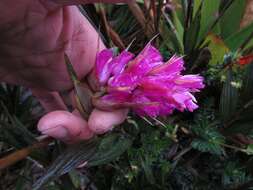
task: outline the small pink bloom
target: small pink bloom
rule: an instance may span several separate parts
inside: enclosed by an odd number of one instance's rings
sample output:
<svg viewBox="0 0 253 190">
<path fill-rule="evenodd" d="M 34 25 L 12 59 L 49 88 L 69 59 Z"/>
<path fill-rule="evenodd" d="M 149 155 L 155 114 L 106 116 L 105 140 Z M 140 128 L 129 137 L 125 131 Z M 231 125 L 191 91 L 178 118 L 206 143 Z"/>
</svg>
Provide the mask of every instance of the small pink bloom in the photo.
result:
<svg viewBox="0 0 253 190">
<path fill-rule="evenodd" d="M 193 95 L 194 92 L 197 92 L 204 87 L 203 81 L 203 77 L 196 75 L 181 75 L 181 71 L 184 70 L 184 62 L 182 57 L 174 56 L 170 58 L 167 62 L 163 62 L 163 59 L 160 53 L 155 47 L 148 43 L 147 45 L 139 55 L 134 58 L 133 54 L 126 51 L 124 51 L 117 56 L 114 56 L 112 50 L 104 50 L 97 55 L 96 72 L 99 83 L 107 89 L 106 94 L 99 98 L 95 99 L 94 103 L 98 108 L 105 109 L 114 109 L 126 107 L 131 108 L 139 115 L 147 115 L 153 117 L 161 115 L 168 115 L 172 113 L 174 109 L 181 111 L 187 110 L 192 112 L 194 110 L 198 108 L 196 99 Z"/>
</svg>

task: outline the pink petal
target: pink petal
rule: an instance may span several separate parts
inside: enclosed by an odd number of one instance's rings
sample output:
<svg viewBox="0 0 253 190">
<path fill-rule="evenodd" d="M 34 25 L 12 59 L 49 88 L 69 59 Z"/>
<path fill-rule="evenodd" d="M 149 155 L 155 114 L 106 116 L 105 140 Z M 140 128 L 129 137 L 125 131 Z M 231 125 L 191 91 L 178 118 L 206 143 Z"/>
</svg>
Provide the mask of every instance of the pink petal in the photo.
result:
<svg viewBox="0 0 253 190">
<path fill-rule="evenodd" d="M 184 70 L 184 61 L 182 57 L 175 56 L 172 56 L 165 64 L 157 66 L 152 69 L 149 74 L 160 74 L 175 75 L 180 74 L 181 71 Z"/>
<path fill-rule="evenodd" d="M 192 112 L 199 107 L 198 106 L 198 105 L 193 102 L 192 100 L 189 100 L 185 102 L 185 104 L 187 108 L 190 112 Z"/>
<path fill-rule="evenodd" d="M 130 92 L 134 89 L 136 88 L 137 84 L 138 78 L 137 76 L 132 74 L 133 73 L 122 73 L 122 74 L 112 77 L 108 82 L 108 91 L 112 92 L 115 91 L 123 91 Z"/>
<path fill-rule="evenodd" d="M 116 93 L 112 93 L 108 94 L 96 99 L 93 99 L 93 105 L 97 108 L 101 109 L 102 110 L 112 110 L 121 108 L 125 108 L 129 106 L 129 103 L 128 103 L 131 96 L 130 95 L 130 94 L 119 92 L 114 92 Z"/>
<path fill-rule="evenodd" d="M 155 66 L 163 64 L 162 60 L 163 60 L 161 55 L 159 51 L 149 43 L 147 45 L 139 55 L 129 64 L 127 69 L 126 72 L 131 73 L 140 77 L 144 76 L 147 73 Z"/>
<path fill-rule="evenodd" d="M 192 111 L 198 108 L 195 97 L 190 92 L 196 92 L 200 89 L 204 88 L 203 79 L 200 75 L 181 75 L 181 72 L 184 68 L 184 62 L 182 57 L 174 56 L 169 59 L 166 63 L 163 63 L 162 57 L 157 49 L 148 43 L 141 53 L 133 60 L 134 55 L 124 50 L 118 57 L 113 58 L 113 53 L 109 51 L 102 52 L 98 63 L 99 77 L 101 85 L 107 84 L 106 89 L 108 94 L 107 94 L 100 98 L 94 100 L 94 106 L 103 109 L 132 108 L 136 113 L 142 116 L 147 115 L 151 117 L 155 117 L 161 115 L 168 115 L 172 113 L 175 108 L 181 111 L 187 110 Z"/>
<path fill-rule="evenodd" d="M 111 71 L 110 62 L 112 61 L 113 55 L 113 50 L 111 49 L 104 49 L 106 50 L 102 50 L 97 56 L 96 61 L 96 75 L 101 85 L 105 85 L 105 84 L 110 76 L 111 75 Z"/>
<path fill-rule="evenodd" d="M 175 79 L 175 83 L 178 85 L 182 86 L 186 88 L 195 89 L 200 89 L 204 88 L 203 79 L 204 81 L 203 77 L 202 77 L 198 75 L 183 75 L 185 76 L 180 76 Z"/>
<path fill-rule="evenodd" d="M 135 55 L 131 53 L 126 51 L 123 51 L 122 53 L 113 59 L 111 64 L 112 70 L 112 74 L 114 75 L 118 75 L 124 71 L 125 67 L 134 56 Z"/>
<path fill-rule="evenodd" d="M 138 115 L 143 116 L 147 115 L 151 117 L 155 117 L 165 115 L 171 114 L 173 112 L 174 106 L 170 104 L 165 101 L 160 100 L 162 99 L 151 98 L 144 95 L 141 91 L 137 91 L 133 96 L 133 97 L 132 101 L 137 105 L 139 106 L 135 107 L 134 106 L 134 110 Z"/>
</svg>

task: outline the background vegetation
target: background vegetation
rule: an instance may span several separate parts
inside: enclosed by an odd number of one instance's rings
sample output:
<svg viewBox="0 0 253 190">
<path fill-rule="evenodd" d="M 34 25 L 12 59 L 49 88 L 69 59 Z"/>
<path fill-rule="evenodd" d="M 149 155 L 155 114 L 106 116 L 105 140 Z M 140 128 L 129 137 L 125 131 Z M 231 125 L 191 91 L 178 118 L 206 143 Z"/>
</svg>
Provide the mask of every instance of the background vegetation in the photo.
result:
<svg viewBox="0 0 253 190">
<path fill-rule="evenodd" d="M 246 10 L 250 9 L 250 1 L 240 0 L 167 0 L 165 4 L 163 0 L 140 0 L 135 3 L 111 5 L 98 4 L 81 6 L 80 10 L 88 17 L 100 33 L 108 47 L 116 46 L 123 49 L 135 39 L 131 46 L 130 50 L 137 53 L 154 35 L 159 34 L 154 43 L 161 51 L 166 59 L 175 54 L 184 55 L 186 69 L 184 73 L 199 73 L 205 77 L 206 88 L 201 92 L 197 94 L 199 109 L 193 113 L 186 112 L 182 113 L 176 112 L 171 116 L 159 118 L 140 118 L 133 114 L 129 115 L 128 119 L 122 126 L 116 127 L 114 131 L 98 139 L 68 147 L 57 141 L 39 141 L 39 135 L 36 130 L 36 123 L 44 111 L 28 90 L 22 87 L 0 84 L 0 157 L 0 166 L 4 166 L 0 172 L 0 189 L 11 189 L 19 190 L 32 189 L 71 190 L 82 189 L 93 190 L 97 189 L 126 190 L 152 189 L 191 190 L 240 190 L 253 189 L 253 73 L 252 55 L 253 41 L 253 24 L 249 20 Z M 87 166 L 83 168 L 75 169 L 79 164 L 88 160 Z"/>
</svg>

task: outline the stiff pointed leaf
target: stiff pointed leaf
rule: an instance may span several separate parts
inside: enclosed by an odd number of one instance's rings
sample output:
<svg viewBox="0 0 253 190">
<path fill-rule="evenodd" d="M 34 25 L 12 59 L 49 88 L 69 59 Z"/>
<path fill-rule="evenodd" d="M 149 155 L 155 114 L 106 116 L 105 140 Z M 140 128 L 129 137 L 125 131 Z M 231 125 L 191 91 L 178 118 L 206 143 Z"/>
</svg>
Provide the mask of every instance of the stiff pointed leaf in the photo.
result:
<svg viewBox="0 0 253 190">
<path fill-rule="evenodd" d="M 56 159 L 49 167 L 43 176 L 37 180 L 33 186 L 33 190 L 38 190 L 48 183 L 69 172 L 74 169 L 80 165 L 85 163 L 86 162 L 96 153 L 98 146 L 98 139 L 94 139 L 87 141 L 77 144 L 69 146 L 64 152 L 59 155 Z"/>
<path fill-rule="evenodd" d="M 74 86 L 75 92 L 75 96 L 79 112 L 80 112 L 85 119 L 88 119 L 88 114 L 89 116 L 91 112 L 93 107 L 92 102 L 92 97 L 93 95 L 91 91 L 88 86 L 79 82 L 77 82 Z"/>
<path fill-rule="evenodd" d="M 165 22 L 162 22 L 160 27 L 161 29 L 161 36 L 163 39 L 163 43 L 161 43 L 169 49 L 173 49 L 176 52 L 181 53 L 179 54 L 183 53 L 183 48 L 179 41 L 178 40 L 177 36 L 176 36 L 175 32 L 174 32 L 171 30 L 169 28 L 166 24 Z"/>
<path fill-rule="evenodd" d="M 205 35 L 209 32 L 211 32 L 210 30 L 212 25 L 213 25 L 217 18 L 219 14 L 219 10 L 220 2 L 222 1 L 218 0 L 204 0 L 202 4 L 201 11 L 201 15 L 200 26 L 199 33 L 198 42 L 202 41 Z"/>
<path fill-rule="evenodd" d="M 132 142 L 132 140 L 128 137 L 118 134 L 110 134 L 102 140 L 96 153 L 90 160 L 87 164 L 87 166 L 95 166 L 109 163 L 110 162 L 115 160 L 122 154 L 131 146 Z"/>
<path fill-rule="evenodd" d="M 78 78 L 76 73 L 74 69 L 68 56 L 66 55 L 68 54 L 64 54 L 64 57 L 67 70 L 71 79 L 73 83 L 79 80 L 78 79 Z"/>
<path fill-rule="evenodd" d="M 185 31 L 184 36 L 184 54 L 190 54 L 193 49 L 198 45 L 198 38 L 200 30 L 201 24 L 200 26 L 201 16 L 201 12 L 199 9 L 198 12 L 197 11 L 196 16 L 191 23 L 189 28 Z"/>
<path fill-rule="evenodd" d="M 83 84 L 79 81 L 76 73 L 67 55 L 65 53 L 65 62 L 67 69 L 68 72 L 73 83 L 75 92 L 75 97 L 77 105 L 79 111 L 85 119 L 88 119 L 88 115 L 91 113 L 92 109 L 92 93 L 88 86 L 84 84 Z"/>
<path fill-rule="evenodd" d="M 231 117 L 235 112 L 237 107 L 238 95 L 238 89 L 233 85 L 234 79 L 233 75 L 232 70 L 233 69 L 229 68 L 226 74 L 226 80 L 224 84 L 223 85 L 220 102 L 220 111 L 223 121 L 226 121 L 230 119 Z"/>
<path fill-rule="evenodd" d="M 243 43 L 245 43 L 253 32 L 253 23 L 251 23 L 251 24 L 237 32 L 225 39 L 225 43 L 232 52 L 237 50 Z M 249 41 L 250 43 L 250 40 Z"/>
<path fill-rule="evenodd" d="M 176 12 L 174 11 L 172 12 L 173 16 L 173 21 L 174 25 L 173 23 L 175 30 L 176 28 L 175 34 L 177 38 L 181 51 L 183 48 L 183 43 L 184 29 L 182 24 Z"/>
<path fill-rule="evenodd" d="M 222 17 L 220 21 L 221 31 L 221 37 L 224 39 L 228 38 L 228 37 L 236 32 L 240 28 L 240 24 L 245 8 L 246 1 L 241 1 L 235 0 L 226 11 Z"/>
<path fill-rule="evenodd" d="M 193 19 L 195 17 L 197 12 L 200 8 L 202 4 L 203 1 L 201 0 L 194 0 L 193 9 Z"/>
</svg>

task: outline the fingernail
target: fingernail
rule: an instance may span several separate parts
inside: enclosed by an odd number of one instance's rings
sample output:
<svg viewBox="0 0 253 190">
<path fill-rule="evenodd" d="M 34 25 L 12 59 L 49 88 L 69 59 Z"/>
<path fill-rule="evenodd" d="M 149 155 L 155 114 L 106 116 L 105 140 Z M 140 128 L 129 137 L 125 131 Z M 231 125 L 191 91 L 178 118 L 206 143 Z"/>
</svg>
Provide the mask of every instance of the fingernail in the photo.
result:
<svg viewBox="0 0 253 190">
<path fill-rule="evenodd" d="M 58 139 L 66 139 L 69 135 L 69 134 L 67 130 L 64 126 L 60 125 L 57 126 L 43 130 L 43 128 L 42 126 L 41 128 L 42 130 L 40 130 L 42 134 L 44 134 L 52 137 Z"/>
</svg>

